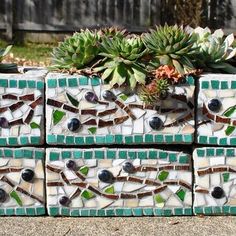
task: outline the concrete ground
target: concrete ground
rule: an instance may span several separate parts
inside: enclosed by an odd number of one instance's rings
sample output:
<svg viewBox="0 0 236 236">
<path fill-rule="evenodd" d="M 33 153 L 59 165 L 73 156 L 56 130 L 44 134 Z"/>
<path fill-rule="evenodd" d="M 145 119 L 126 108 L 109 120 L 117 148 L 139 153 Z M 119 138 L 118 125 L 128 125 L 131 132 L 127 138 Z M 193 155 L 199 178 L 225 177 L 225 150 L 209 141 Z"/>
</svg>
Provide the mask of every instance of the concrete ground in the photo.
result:
<svg viewBox="0 0 236 236">
<path fill-rule="evenodd" d="M 205 235 L 209 236 L 214 235 L 220 236 L 221 235 L 236 235 L 236 217 L 228 217 L 180 217 L 162 218 L 158 217 L 128 218 L 62 218 L 40 217 L 0 217 L 0 235 L 6 236 L 11 235 L 24 236 L 22 235 L 41 236 L 48 236 L 55 235 L 59 236 L 70 235 L 82 236 L 93 235 L 100 235 L 104 236 L 109 235 L 136 235 L 134 236 L 143 235 L 147 236 L 152 235 L 158 235 L 162 236 L 169 235 L 173 236 L 178 235 L 184 236 L 199 235 L 203 236 Z"/>
</svg>

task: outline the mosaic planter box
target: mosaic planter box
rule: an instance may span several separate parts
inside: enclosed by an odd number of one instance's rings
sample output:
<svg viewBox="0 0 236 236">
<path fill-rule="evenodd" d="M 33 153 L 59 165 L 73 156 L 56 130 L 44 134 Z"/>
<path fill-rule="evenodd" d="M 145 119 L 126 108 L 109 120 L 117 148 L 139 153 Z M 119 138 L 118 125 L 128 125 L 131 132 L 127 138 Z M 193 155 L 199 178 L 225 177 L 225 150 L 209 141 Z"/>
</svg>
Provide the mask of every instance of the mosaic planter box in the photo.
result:
<svg viewBox="0 0 236 236">
<path fill-rule="evenodd" d="M 204 74 L 200 79 L 198 102 L 197 125 L 197 142 L 201 144 L 221 145 L 222 146 L 227 145 L 236 146 L 236 75 L 222 74 Z"/>
<path fill-rule="evenodd" d="M 132 216 L 153 215 L 160 216 L 183 215 L 192 215 L 192 183 L 191 160 L 190 155 L 179 152 L 172 152 L 154 149 L 109 149 L 105 148 L 93 149 L 70 149 L 48 148 L 46 155 L 46 174 L 47 196 L 47 206 L 49 215 L 54 216 L 60 215 L 65 216 Z"/>
<path fill-rule="evenodd" d="M 45 190 L 44 183 L 44 156 L 45 154 L 44 149 L 34 148 L 0 148 L 0 204 L 0 215 L 26 215 L 30 216 L 41 215 L 45 214 L 45 198 L 44 194 Z"/>
<path fill-rule="evenodd" d="M 164 143 L 166 144 L 179 143 L 189 144 L 193 142 L 194 124 L 194 80 L 191 76 L 186 79 L 186 83 L 170 88 L 169 95 L 167 99 L 161 101 L 155 106 L 146 106 L 139 100 L 138 96 L 124 89 L 110 89 L 109 84 L 101 84 L 103 81 L 96 77 L 89 78 L 84 76 L 80 76 L 63 74 L 55 74 L 49 73 L 46 78 L 46 125 L 47 143 L 54 145 L 58 144 L 75 145 L 108 144 L 129 144 L 152 143 Z M 149 122 L 157 117 L 161 119 L 161 127 L 157 129 Z"/>
<path fill-rule="evenodd" d="M 44 143 L 44 81 L 43 81 L 46 71 L 44 70 L 30 71 L 24 74 L 0 74 L 0 146 L 8 146 L 10 145 L 15 146 L 19 145 L 23 146 L 28 145 L 39 145 Z"/>
<path fill-rule="evenodd" d="M 193 154 L 194 162 L 195 179 L 194 196 L 194 214 L 214 215 L 218 215 L 222 214 L 229 215 L 236 215 L 236 148 L 219 148 L 209 147 L 207 148 L 201 148 L 195 149 Z"/>
</svg>

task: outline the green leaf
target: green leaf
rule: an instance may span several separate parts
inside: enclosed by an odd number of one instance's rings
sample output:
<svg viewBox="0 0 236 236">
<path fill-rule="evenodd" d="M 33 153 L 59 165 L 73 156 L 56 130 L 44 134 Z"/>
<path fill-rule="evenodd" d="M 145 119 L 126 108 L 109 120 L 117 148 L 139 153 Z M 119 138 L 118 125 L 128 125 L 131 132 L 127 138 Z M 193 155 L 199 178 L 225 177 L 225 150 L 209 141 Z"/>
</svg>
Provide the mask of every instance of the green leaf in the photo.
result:
<svg viewBox="0 0 236 236">
<path fill-rule="evenodd" d="M 128 96 L 124 94 L 120 94 L 122 95 L 118 95 L 120 96 L 118 97 L 124 101 L 126 101 L 128 97 Z"/>
<path fill-rule="evenodd" d="M 79 103 L 78 100 L 73 97 L 68 93 L 66 93 L 67 96 L 72 105 L 75 105 L 73 106 L 78 107 Z"/>
<path fill-rule="evenodd" d="M 163 170 L 163 171 L 160 172 L 158 176 L 158 179 L 161 181 L 163 181 L 168 177 L 169 173 L 169 172 Z"/>
<path fill-rule="evenodd" d="M 97 127 L 91 127 L 89 129 L 88 127 L 88 131 L 92 134 L 95 134 L 97 130 Z"/>
<path fill-rule="evenodd" d="M 87 166 L 82 166 L 79 170 L 82 174 L 86 176 L 87 175 L 89 171 L 89 167 Z"/>
<path fill-rule="evenodd" d="M 178 61 L 173 59 L 172 61 L 174 66 L 179 73 L 183 75 L 185 73 L 184 70 L 182 66 Z"/>
<path fill-rule="evenodd" d="M 160 63 L 163 65 L 169 65 L 171 62 L 171 60 L 169 56 L 167 55 L 163 55 L 159 57 Z"/>
<path fill-rule="evenodd" d="M 65 115 L 67 113 L 57 110 L 56 109 L 53 113 L 53 124 L 55 125 L 59 123 Z"/>
<path fill-rule="evenodd" d="M 14 199 L 17 203 L 19 206 L 23 206 L 22 200 L 21 199 L 15 190 L 12 190 L 9 195 L 10 195 L 10 197 Z"/>
<path fill-rule="evenodd" d="M 112 185 L 107 187 L 106 187 L 104 191 L 106 193 L 110 194 L 114 194 L 115 190 L 114 191 L 114 186 Z"/>
<path fill-rule="evenodd" d="M 103 73 L 101 77 L 103 80 L 107 79 L 112 73 L 114 70 L 114 68 L 107 68 Z"/>
<path fill-rule="evenodd" d="M 94 193 L 88 190 L 83 190 L 81 194 L 81 196 L 87 200 L 88 200 L 95 197 Z"/>
<path fill-rule="evenodd" d="M 31 121 L 30 126 L 32 129 L 40 128 L 40 125 L 36 124 L 38 123 L 32 122 Z"/>
</svg>

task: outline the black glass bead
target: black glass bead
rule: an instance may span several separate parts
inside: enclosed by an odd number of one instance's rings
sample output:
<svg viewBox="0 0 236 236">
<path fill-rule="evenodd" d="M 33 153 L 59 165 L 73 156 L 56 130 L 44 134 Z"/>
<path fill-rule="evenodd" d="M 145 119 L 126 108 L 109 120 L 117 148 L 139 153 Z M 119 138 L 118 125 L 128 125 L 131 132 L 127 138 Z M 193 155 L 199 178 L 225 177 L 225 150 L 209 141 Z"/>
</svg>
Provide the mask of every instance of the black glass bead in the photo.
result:
<svg viewBox="0 0 236 236">
<path fill-rule="evenodd" d="M 4 117 L 0 117 L 0 127 L 3 128 L 9 128 L 9 124 L 8 120 Z"/>
<path fill-rule="evenodd" d="M 214 187 L 213 191 L 211 193 L 212 197 L 218 199 L 223 198 L 225 196 L 224 191 L 221 187 L 217 186 L 218 187 Z"/>
<path fill-rule="evenodd" d="M 72 160 L 68 160 L 66 163 L 66 167 L 71 170 L 75 170 L 76 168 L 76 162 Z"/>
<path fill-rule="evenodd" d="M 24 169 L 22 172 L 21 176 L 23 180 L 27 182 L 31 182 L 33 180 L 34 176 L 34 171 L 30 169 Z"/>
<path fill-rule="evenodd" d="M 114 177 L 113 176 L 113 175 L 110 171 L 106 170 L 101 170 L 100 172 L 99 170 L 98 176 L 99 180 L 105 183 L 109 183 L 113 182 Z"/>
<path fill-rule="evenodd" d="M 85 100 L 91 103 L 97 103 L 98 99 L 97 95 L 93 92 L 89 91 L 87 93 L 86 91 L 85 97 L 84 95 Z"/>
<path fill-rule="evenodd" d="M 60 205 L 65 206 L 69 206 L 70 202 L 71 202 L 69 198 L 66 196 L 61 196 L 59 199 L 59 201 Z"/>
<path fill-rule="evenodd" d="M 154 116 L 156 117 L 152 117 L 149 121 L 149 124 L 151 128 L 155 130 L 159 130 L 162 126 L 162 120 L 158 117 Z"/>
<path fill-rule="evenodd" d="M 208 107 L 211 111 L 215 112 L 219 112 L 220 109 L 222 104 L 221 103 L 219 99 L 211 99 L 208 103 Z"/>
<path fill-rule="evenodd" d="M 104 90 L 106 91 L 103 91 L 102 95 L 105 100 L 110 101 L 115 101 L 117 98 L 112 91 L 108 90 Z"/>
<path fill-rule="evenodd" d="M 0 201 L 1 203 L 5 202 L 7 198 L 7 194 L 4 189 L 0 188 Z"/>
<path fill-rule="evenodd" d="M 128 173 L 134 173 L 135 172 L 135 168 L 133 164 L 131 162 L 127 161 L 122 165 L 123 170 Z"/>
<path fill-rule="evenodd" d="M 74 132 L 78 131 L 81 127 L 81 123 L 79 119 L 75 118 L 71 118 L 73 119 L 70 119 L 67 125 L 68 129 L 73 132 Z"/>
</svg>

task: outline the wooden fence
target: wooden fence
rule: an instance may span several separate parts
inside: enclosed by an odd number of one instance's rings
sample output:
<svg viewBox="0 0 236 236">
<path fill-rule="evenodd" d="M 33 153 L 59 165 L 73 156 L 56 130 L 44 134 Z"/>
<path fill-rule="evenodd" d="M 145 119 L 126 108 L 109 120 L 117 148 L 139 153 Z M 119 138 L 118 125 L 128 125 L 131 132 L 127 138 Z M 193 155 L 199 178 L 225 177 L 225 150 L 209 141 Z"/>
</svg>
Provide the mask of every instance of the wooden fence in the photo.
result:
<svg viewBox="0 0 236 236">
<path fill-rule="evenodd" d="M 177 6 L 186 7 L 185 13 L 187 13 L 191 19 L 193 14 L 197 16 L 198 12 L 194 9 L 193 11 L 189 10 L 190 6 L 188 4 L 199 2 L 201 7 L 200 11 L 201 25 L 208 25 L 213 28 L 222 26 L 231 31 L 236 30 L 236 21 L 233 12 L 236 11 L 236 0 L 146 0 L 0 0 L 0 30 L 5 30 L 10 39 L 13 33 L 20 30 L 25 31 L 32 32 L 36 31 L 41 32 L 71 32 L 85 27 L 94 28 L 115 25 L 125 27 L 129 30 L 134 32 L 143 31 L 149 27 L 156 24 L 172 23 L 176 22 L 186 24 L 178 19 L 182 17 L 181 8 L 179 11 Z M 178 12 L 176 15 L 176 8 Z M 200 24 L 200 21 L 196 23 Z"/>
</svg>

